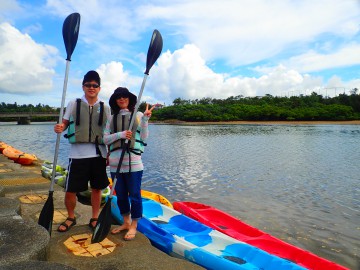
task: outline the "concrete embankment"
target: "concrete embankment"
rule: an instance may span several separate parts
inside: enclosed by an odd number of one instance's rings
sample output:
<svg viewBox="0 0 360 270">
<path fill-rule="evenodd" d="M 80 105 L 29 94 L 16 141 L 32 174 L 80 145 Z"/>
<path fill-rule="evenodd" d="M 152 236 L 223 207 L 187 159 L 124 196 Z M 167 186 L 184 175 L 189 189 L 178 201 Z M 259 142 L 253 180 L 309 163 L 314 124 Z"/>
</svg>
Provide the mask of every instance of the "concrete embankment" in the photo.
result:
<svg viewBox="0 0 360 270">
<path fill-rule="evenodd" d="M 88 225 L 91 214 L 91 207 L 78 202 L 76 208 L 77 225 L 67 232 L 61 233 L 56 230 L 60 223 L 66 219 L 66 210 L 63 203 L 64 193 L 61 187 L 55 185 L 54 198 L 54 218 L 51 236 L 45 229 L 37 224 L 38 217 L 47 198 L 50 182 L 41 175 L 41 161 L 29 166 L 22 166 L 13 162 L 0 154 L 0 269 L 31 269 L 35 270 L 54 269 L 146 269 L 183 269 L 190 270 L 203 268 L 185 260 L 172 257 L 153 247 L 148 239 L 142 234 L 138 233 L 133 241 L 123 241 L 124 233 L 117 235 L 110 235 L 106 238 L 107 244 L 93 246 L 84 250 L 84 242 L 88 241 L 92 232 Z M 79 244 L 83 246 L 78 246 L 74 249 L 70 248 Z M 86 240 L 80 243 L 81 237 Z"/>
</svg>

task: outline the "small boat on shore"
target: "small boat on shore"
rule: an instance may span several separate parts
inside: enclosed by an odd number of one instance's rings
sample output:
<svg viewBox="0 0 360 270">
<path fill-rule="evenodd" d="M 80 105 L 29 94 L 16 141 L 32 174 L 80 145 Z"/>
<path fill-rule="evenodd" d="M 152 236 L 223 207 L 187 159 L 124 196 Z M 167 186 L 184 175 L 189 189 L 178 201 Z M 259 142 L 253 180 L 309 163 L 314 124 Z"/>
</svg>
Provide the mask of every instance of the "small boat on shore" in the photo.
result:
<svg viewBox="0 0 360 270">
<path fill-rule="evenodd" d="M 3 150 L 8 147 L 11 145 L 9 145 L 4 142 L 0 141 L 0 153 L 3 153 Z"/>
<path fill-rule="evenodd" d="M 306 269 L 292 262 L 270 254 L 253 246 L 237 240 L 228 236 L 184 215 L 177 211 L 155 201 L 143 198 L 143 218 L 138 221 L 138 230 L 150 239 L 151 243 L 157 248 L 170 255 L 186 259 L 208 269 L 234 269 L 283 270 L 303 270 Z"/>
<path fill-rule="evenodd" d="M 173 209 L 173 207 L 170 201 L 165 197 L 164 196 L 154 192 L 142 189 L 141 191 L 141 195 L 144 200 L 152 200 L 164 205 Z M 116 224 L 121 224 L 123 223 L 123 219 L 120 213 L 120 211 L 117 204 L 117 196 L 113 194 L 111 202 L 111 212 L 113 220 Z"/>
<path fill-rule="evenodd" d="M 65 187 L 65 183 L 68 171 L 63 167 L 59 165 L 56 166 L 55 178 L 54 180 L 55 184 L 57 184 L 62 187 Z M 48 161 L 44 161 L 42 165 L 41 166 L 41 172 L 42 176 L 50 180 L 51 180 L 52 176 L 53 166 L 52 162 Z"/>
<path fill-rule="evenodd" d="M 54 183 L 64 188 L 65 187 L 68 170 L 65 168 L 59 165 L 57 165 L 55 174 Z M 42 176 L 50 180 L 52 179 L 53 165 L 53 163 L 49 161 L 44 161 L 44 162 L 41 166 L 41 172 Z M 77 197 L 77 198 L 80 203 L 87 205 L 91 205 L 91 189 L 89 186 L 89 189 L 85 191 L 76 193 Z M 106 187 L 106 188 L 102 190 L 101 204 L 103 205 L 105 202 L 105 198 L 109 195 L 111 190 L 110 187 Z"/>
<path fill-rule="evenodd" d="M 185 215 L 206 225 L 233 238 L 244 242 L 270 253 L 293 262 L 306 268 L 314 270 L 345 270 L 346 268 L 333 262 L 329 261 L 314 254 L 285 242 L 256 228 L 249 225 L 219 209 L 208 205 L 195 202 L 173 202 L 174 209 Z"/>
<path fill-rule="evenodd" d="M 146 190 L 141 190 L 141 196 L 144 198 L 150 199 L 158 202 L 171 208 L 173 208 L 173 206 L 169 200 L 165 197 L 164 196 L 157 193 Z"/>
<path fill-rule="evenodd" d="M 5 148 L 4 148 L 2 152 L 3 156 L 4 155 L 15 162 L 16 163 L 18 163 L 22 165 L 31 165 L 33 162 L 38 160 L 35 154 L 29 154 L 12 147 L 13 146 L 9 146 Z"/>
<path fill-rule="evenodd" d="M 91 189 L 89 186 L 88 190 L 80 192 L 79 191 L 76 195 L 79 202 L 85 205 L 91 205 Z M 106 199 L 110 194 L 111 190 L 109 186 L 102 190 L 101 199 L 101 205 L 103 205 L 106 203 Z"/>
</svg>

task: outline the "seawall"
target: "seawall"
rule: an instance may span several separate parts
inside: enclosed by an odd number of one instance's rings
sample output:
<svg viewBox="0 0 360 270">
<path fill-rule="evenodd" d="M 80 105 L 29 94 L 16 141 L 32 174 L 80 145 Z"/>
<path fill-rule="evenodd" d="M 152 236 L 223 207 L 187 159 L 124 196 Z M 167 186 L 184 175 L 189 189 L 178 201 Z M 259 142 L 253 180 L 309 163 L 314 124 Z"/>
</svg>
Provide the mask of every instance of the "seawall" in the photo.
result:
<svg viewBox="0 0 360 270">
<path fill-rule="evenodd" d="M 50 236 L 47 230 L 37 224 L 38 217 L 43 207 L 49 192 L 50 181 L 41 176 L 41 160 L 29 166 L 23 166 L 12 161 L 0 153 L 0 269 L 31 269 L 35 270 L 54 269 L 131 269 L 169 269 L 178 270 L 183 269 L 190 270 L 203 268 L 188 261 L 170 256 L 153 247 L 147 237 L 138 232 L 134 241 L 123 241 L 124 233 L 113 235 L 109 234 L 107 238 L 112 244 L 103 246 L 95 250 L 96 246 L 86 254 L 73 252 L 69 248 L 69 239 L 73 240 L 93 233 L 88 225 L 91 214 L 91 207 L 78 202 L 76 208 L 77 225 L 67 232 L 61 233 L 57 231 L 57 226 L 66 219 L 66 210 L 64 204 L 64 190 L 59 186 L 55 185 L 54 196 L 54 206 L 55 212 L 52 230 Z"/>
</svg>

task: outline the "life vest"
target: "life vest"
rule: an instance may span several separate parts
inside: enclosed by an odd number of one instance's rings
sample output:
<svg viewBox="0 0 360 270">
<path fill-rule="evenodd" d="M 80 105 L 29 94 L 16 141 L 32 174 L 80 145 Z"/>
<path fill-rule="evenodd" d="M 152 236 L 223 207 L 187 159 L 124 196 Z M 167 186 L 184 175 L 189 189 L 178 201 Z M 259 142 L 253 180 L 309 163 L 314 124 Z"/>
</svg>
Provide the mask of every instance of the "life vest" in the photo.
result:
<svg viewBox="0 0 360 270">
<path fill-rule="evenodd" d="M 140 138 L 140 131 L 138 128 L 140 119 L 136 118 L 133 125 L 132 130 L 132 137 L 130 140 L 128 151 L 133 153 L 137 155 L 141 155 L 144 151 L 144 146 L 148 145 Z M 115 133 L 119 131 L 129 130 L 130 121 L 131 121 L 132 114 L 128 114 L 124 115 L 114 114 L 111 120 L 110 127 L 112 132 Z M 121 139 L 114 142 L 114 143 L 110 145 L 110 152 L 120 149 L 124 147 L 125 139 Z"/>
<path fill-rule="evenodd" d="M 76 102 L 77 103 L 74 107 L 71 113 L 69 120 L 68 132 L 64 137 L 68 139 L 70 143 L 88 143 L 103 144 L 103 132 L 106 122 L 107 117 L 104 111 L 104 102 L 101 101 L 93 106 L 89 106 L 86 102 L 81 102 L 81 99 L 77 99 Z"/>
</svg>

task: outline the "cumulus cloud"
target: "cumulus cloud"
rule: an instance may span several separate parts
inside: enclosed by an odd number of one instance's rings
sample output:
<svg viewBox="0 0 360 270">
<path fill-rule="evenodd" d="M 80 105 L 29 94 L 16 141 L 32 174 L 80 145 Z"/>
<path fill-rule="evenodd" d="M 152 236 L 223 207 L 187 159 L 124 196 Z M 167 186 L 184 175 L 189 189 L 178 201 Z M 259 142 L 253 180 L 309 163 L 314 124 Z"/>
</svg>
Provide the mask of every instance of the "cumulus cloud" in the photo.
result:
<svg viewBox="0 0 360 270">
<path fill-rule="evenodd" d="M 143 23 L 139 23 L 140 18 L 135 16 L 134 12 L 136 5 L 134 8 L 126 2 L 122 4 L 118 1 L 94 1 L 82 0 L 74 1 L 52 0 L 48 0 L 45 7 L 52 13 L 57 16 L 64 18 L 69 14 L 75 11 L 81 14 L 80 38 L 85 44 L 102 52 L 104 58 L 106 54 L 115 55 L 121 55 L 130 50 L 130 46 L 129 43 L 139 40 L 143 30 Z"/>
<path fill-rule="evenodd" d="M 128 72 L 124 71 L 123 63 L 119 62 L 112 61 L 112 62 L 106 64 L 102 64 L 97 70 L 101 78 L 102 82 L 101 88 L 101 92 L 100 96 L 104 99 L 109 99 L 114 90 L 118 87 L 126 87 L 132 92 L 137 95 L 135 87 L 139 85 L 141 78 L 135 76 L 131 76 Z"/>
<path fill-rule="evenodd" d="M 207 97 L 224 99 L 233 96 L 263 96 L 267 94 L 278 96 L 307 95 L 314 91 L 323 95 L 334 95 L 344 91 L 345 87 L 338 87 L 345 84 L 340 78 L 334 75 L 326 84 L 320 76 L 312 76 L 306 73 L 304 74 L 281 64 L 275 67 L 259 68 L 256 70 L 263 75 L 256 77 L 232 76 L 225 73 L 217 73 L 210 69 L 205 60 L 203 59 L 199 48 L 193 44 L 187 44 L 182 48 L 173 52 L 167 51 L 162 54 L 151 70 L 145 89 L 142 101 L 146 101 L 152 103 L 164 103 L 168 105 L 172 104 L 173 100 L 177 98 L 193 100 Z M 141 77 L 135 76 L 125 71 L 122 62 L 110 62 L 110 63 L 102 65 L 97 69 L 101 76 L 104 83 L 102 87 L 102 97 L 108 99 L 116 87 L 121 86 L 127 86 L 136 96 L 142 80 Z M 359 80 L 352 82 L 359 83 Z"/>
<path fill-rule="evenodd" d="M 1 1 L 0 10 L 0 21 L 6 19 L 4 18 L 9 19 L 9 14 L 13 15 L 15 13 L 21 11 L 21 8 L 17 2 L 18 1 L 12 0 L 3 0 Z"/>
<path fill-rule="evenodd" d="M 164 27 L 168 25 L 175 26 L 172 30 L 175 36 L 180 34 L 186 36 L 188 43 L 194 44 L 201 49 L 204 58 L 208 60 L 223 59 L 233 67 L 253 63 L 275 56 L 286 49 L 297 50 L 302 50 L 317 37 L 325 33 L 329 36 L 351 37 L 359 31 L 359 26 L 355 19 L 359 13 L 359 5 L 353 1 L 322 0 L 318 1 L 283 1 L 249 0 L 235 1 L 231 0 L 213 1 L 197 0 L 199 1 L 172 1 L 167 5 L 160 1 L 161 5 L 151 4 L 137 7 L 144 15 L 147 9 L 151 8 L 150 19 L 161 18 L 168 23 Z"/>
<path fill-rule="evenodd" d="M 91 12 L 92 16 L 82 16 L 82 38 L 86 43 L 99 47 L 102 51 L 115 53 L 129 52 L 128 43 L 140 40 L 142 35 L 154 27 L 169 33 L 165 42 L 178 44 L 184 40 L 187 43 L 196 45 L 201 51 L 203 56 L 206 61 L 222 60 L 232 67 L 236 67 L 254 63 L 277 56 L 282 52 L 286 51 L 292 55 L 300 55 L 306 53 L 310 44 L 317 40 L 316 46 L 320 47 L 327 46 L 332 49 L 338 46 L 338 38 L 351 40 L 359 31 L 359 25 L 356 19 L 359 14 L 360 5 L 352 1 L 323 0 L 315 1 L 310 0 L 297 2 L 286 1 L 246 0 L 239 1 L 227 0 L 219 1 L 193 0 L 171 1 L 147 1 L 143 0 L 121 4 L 113 1 L 89 1 L 82 0 L 76 1 L 48 0 L 47 7 L 55 13 L 64 16 L 73 10 L 77 10 L 82 14 L 87 14 Z M 119 41 L 124 42 L 121 46 L 113 46 Z M 331 62 L 326 62 L 328 67 L 332 66 Z M 349 45 L 343 44 L 344 49 Z M 99 38 L 93 40 L 94 35 Z M 183 46 L 183 42 L 178 48 Z"/>
<path fill-rule="evenodd" d="M 20 32 L 8 23 L 2 23 L 0 26 L 0 70 L 2 70 L 0 77 L 0 92 L 7 93 L 25 94 L 48 91 L 52 88 L 52 78 L 55 72 L 54 73 L 53 67 L 55 63 L 54 58 L 56 59 L 58 51 L 56 48 L 51 46 L 38 44 L 29 36 Z"/>
<path fill-rule="evenodd" d="M 346 45 L 346 47 L 341 47 L 340 49 L 327 53 L 319 53 L 313 50 L 311 50 L 303 54 L 295 56 L 290 58 L 285 62 L 287 66 L 295 68 L 300 72 L 311 72 L 325 70 L 330 68 L 334 68 L 358 65 L 360 64 L 360 44 L 352 43 Z"/>
<path fill-rule="evenodd" d="M 257 77 L 230 76 L 227 74 L 222 74 L 216 73 L 207 66 L 205 60 L 201 57 L 199 49 L 194 45 L 186 45 L 184 48 L 177 50 L 173 53 L 167 51 L 158 59 L 158 65 L 153 68 L 152 73 L 152 77 L 149 83 L 148 88 L 152 93 L 156 100 L 171 104 L 173 100 L 179 97 L 183 99 L 200 99 L 205 97 L 218 98 L 224 99 L 228 97 L 241 95 L 246 96 L 262 96 L 268 94 L 276 96 L 282 96 L 291 94 L 290 91 L 297 94 L 306 94 L 306 91 L 320 87 L 323 83 L 321 78 L 308 75 L 303 75 L 295 70 L 286 67 L 282 65 L 267 70 L 267 73 Z"/>
<path fill-rule="evenodd" d="M 69 98 L 78 95 L 78 82 L 88 69 L 97 69 L 103 78 L 101 97 L 106 100 L 117 86 L 126 86 L 136 94 L 140 88 L 145 62 L 145 55 L 152 30 L 156 28 L 162 33 L 164 40 L 164 52 L 152 69 L 142 98 L 151 102 L 164 102 L 168 104 L 178 97 L 186 99 L 199 99 L 204 97 L 221 98 L 240 95 L 247 96 L 277 95 L 305 93 L 311 89 L 326 87 L 359 87 L 355 72 L 343 72 L 344 68 L 358 67 L 360 63 L 359 25 L 358 20 L 360 4 L 355 1 L 321 0 L 287 1 L 248 0 L 236 1 L 179 0 L 167 1 L 160 0 L 118 1 L 108 0 L 98 1 L 47 0 L 42 6 L 12 0 L 5 0 L 4 5 L 0 6 L 0 22 L 4 17 L 9 22 L 14 20 L 19 31 L 8 23 L 2 23 L 0 38 L 7 41 L 0 43 L 0 67 L 8 73 L 0 78 L 1 92 L 22 93 L 23 86 L 31 84 L 34 92 L 48 91 L 52 86 L 52 78 L 56 69 L 55 83 L 62 79 L 63 66 L 59 64 L 58 52 L 55 48 L 44 43 L 54 44 L 63 50 L 63 44 L 59 40 L 60 32 L 45 39 L 43 34 L 52 32 L 47 23 L 49 19 L 59 24 L 69 14 L 75 11 L 81 14 L 80 33 L 70 77 L 76 77 L 76 84 L 69 83 Z M 17 15 L 16 19 L 1 15 L 16 9 L 22 9 L 21 14 L 30 14 L 26 17 Z M 36 41 L 41 36 L 42 43 Z"/>
</svg>

